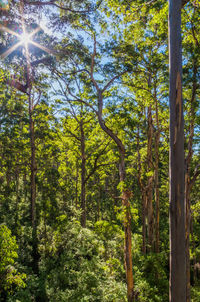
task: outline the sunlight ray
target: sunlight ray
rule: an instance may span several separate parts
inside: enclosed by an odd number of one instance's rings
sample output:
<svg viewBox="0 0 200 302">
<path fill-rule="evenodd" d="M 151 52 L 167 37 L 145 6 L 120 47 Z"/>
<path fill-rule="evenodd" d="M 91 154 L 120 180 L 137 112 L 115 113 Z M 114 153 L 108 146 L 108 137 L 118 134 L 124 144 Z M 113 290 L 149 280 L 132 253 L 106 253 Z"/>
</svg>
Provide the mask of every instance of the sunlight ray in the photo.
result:
<svg viewBox="0 0 200 302">
<path fill-rule="evenodd" d="M 9 55 L 21 45 L 24 44 L 25 48 L 27 48 L 27 45 L 31 43 L 33 45 L 37 47 L 50 54 L 53 54 L 53 51 L 49 50 L 47 47 L 43 46 L 36 42 L 31 40 L 32 37 L 41 30 L 41 27 L 39 26 L 36 28 L 30 33 L 26 33 L 25 28 L 23 28 L 23 33 L 21 34 L 19 34 L 12 30 L 0 24 L 0 30 L 3 31 L 4 31 L 15 36 L 20 39 L 20 41 L 16 43 L 16 44 L 6 51 L 1 55 L 2 58 L 6 58 Z"/>
<path fill-rule="evenodd" d="M 34 35 L 41 30 L 41 27 L 39 26 L 31 32 L 28 36 L 30 38 Z"/>
<path fill-rule="evenodd" d="M 53 54 L 53 51 L 52 51 L 46 47 L 39 44 L 38 43 L 31 40 L 28 42 L 39 48 L 50 54 Z"/>
<path fill-rule="evenodd" d="M 0 30 L 2 30 L 16 36 L 19 38 L 20 38 L 20 35 L 17 33 L 8 28 L 3 26 L 3 25 L 0 24 Z"/>
<path fill-rule="evenodd" d="M 1 56 L 3 59 L 7 57 L 9 55 L 21 45 L 23 44 L 23 41 L 21 41 L 17 43 L 10 48 L 1 55 Z"/>
</svg>

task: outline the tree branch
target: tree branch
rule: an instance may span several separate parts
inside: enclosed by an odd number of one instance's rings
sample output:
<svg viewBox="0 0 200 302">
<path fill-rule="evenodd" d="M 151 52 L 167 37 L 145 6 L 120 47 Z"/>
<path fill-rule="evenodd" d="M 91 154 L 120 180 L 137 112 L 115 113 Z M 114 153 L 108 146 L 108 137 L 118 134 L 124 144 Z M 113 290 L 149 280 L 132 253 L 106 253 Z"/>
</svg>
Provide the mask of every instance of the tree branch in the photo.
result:
<svg viewBox="0 0 200 302">
<path fill-rule="evenodd" d="M 90 74 L 92 82 L 94 85 L 98 93 L 100 90 L 100 89 L 95 79 L 94 78 L 94 73 L 93 75 L 94 71 L 95 60 L 96 52 L 96 37 L 94 34 L 94 47 L 92 56 L 91 61 L 91 69 Z"/>
<path fill-rule="evenodd" d="M 106 84 L 102 90 L 102 94 L 113 82 L 124 74 L 128 72 L 127 70 L 119 74 L 114 77 Z"/>
<path fill-rule="evenodd" d="M 68 7 L 64 7 L 57 4 L 56 1 L 57 0 L 52 0 L 50 1 L 24 1 L 25 4 L 30 5 L 47 6 L 54 6 L 62 10 L 68 11 L 72 13 L 78 13 L 83 14 L 88 13 L 93 10 L 87 9 L 89 10 L 74 10 Z"/>
<path fill-rule="evenodd" d="M 87 183 L 90 178 L 95 172 L 97 169 L 97 163 L 100 156 L 101 155 L 97 155 L 97 158 L 96 156 L 93 168 L 85 179 L 85 182 L 83 183 Z"/>
<path fill-rule="evenodd" d="M 193 186 L 197 178 L 200 174 L 200 164 L 198 164 L 195 168 L 194 172 L 193 177 L 191 180 L 191 188 Z"/>
</svg>

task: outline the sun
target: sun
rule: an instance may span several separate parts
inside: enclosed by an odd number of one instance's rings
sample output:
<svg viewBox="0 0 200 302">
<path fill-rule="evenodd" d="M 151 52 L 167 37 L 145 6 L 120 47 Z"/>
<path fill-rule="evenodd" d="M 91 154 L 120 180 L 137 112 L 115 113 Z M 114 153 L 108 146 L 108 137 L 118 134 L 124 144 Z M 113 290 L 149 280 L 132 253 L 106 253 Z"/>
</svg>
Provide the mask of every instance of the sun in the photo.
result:
<svg viewBox="0 0 200 302">
<path fill-rule="evenodd" d="M 15 36 L 20 40 L 10 48 L 7 50 L 2 54 L 1 55 L 2 58 L 6 58 L 8 56 L 15 50 L 20 46 L 24 44 L 27 49 L 29 43 L 42 50 L 50 54 L 54 54 L 54 52 L 46 47 L 32 40 L 32 37 L 36 34 L 41 30 L 41 27 L 39 26 L 32 31 L 31 33 L 27 33 L 24 27 L 22 34 L 19 34 L 8 28 L 0 24 L 0 31 L 3 31 Z"/>
<path fill-rule="evenodd" d="M 29 43 L 31 43 L 31 39 L 30 34 L 29 34 L 25 32 L 20 35 L 20 39 L 21 43 L 27 45 Z"/>
</svg>

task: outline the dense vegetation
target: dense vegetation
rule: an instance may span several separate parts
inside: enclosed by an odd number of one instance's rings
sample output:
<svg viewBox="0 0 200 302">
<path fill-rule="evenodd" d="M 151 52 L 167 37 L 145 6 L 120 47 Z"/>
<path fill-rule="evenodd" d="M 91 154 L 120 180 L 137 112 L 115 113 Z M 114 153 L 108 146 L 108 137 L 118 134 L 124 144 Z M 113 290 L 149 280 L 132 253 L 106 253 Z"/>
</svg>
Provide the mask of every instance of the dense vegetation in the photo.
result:
<svg viewBox="0 0 200 302">
<path fill-rule="evenodd" d="M 8 9 L 0 10 L 0 49 L 2 57 L 0 67 L 0 301 L 17 302 L 41 301 L 60 302 L 64 301 L 75 302 L 114 302 L 130 301 L 169 302 L 169 251 L 169 98 L 168 3 L 163 0 L 147 1 L 143 0 L 131 1 L 116 0 L 94 1 L 20 1 L 11 0 Z M 187 281 L 187 301 L 200 302 L 200 176 L 200 139 L 199 135 L 200 119 L 199 103 L 200 99 L 200 50 L 199 45 L 200 17 L 200 5 L 199 1 L 182 1 L 182 50 L 184 119 L 185 183 L 186 218 L 185 222 L 186 238 L 185 242 Z M 25 31 L 35 33 L 29 38 L 33 41 L 20 40 L 20 35 Z M 131 289 L 134 295 L 131 299 Z"/>
</svg>

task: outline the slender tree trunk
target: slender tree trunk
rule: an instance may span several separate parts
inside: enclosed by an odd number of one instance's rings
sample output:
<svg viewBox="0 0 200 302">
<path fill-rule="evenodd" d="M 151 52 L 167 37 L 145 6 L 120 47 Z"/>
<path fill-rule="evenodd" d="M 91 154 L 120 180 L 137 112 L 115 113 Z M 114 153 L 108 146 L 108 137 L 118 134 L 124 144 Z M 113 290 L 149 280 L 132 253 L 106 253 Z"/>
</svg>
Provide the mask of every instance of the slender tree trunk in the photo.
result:
<svg viewBox="0 0 200 302">
<path fill-rule="evenodd" d="M 122 194 L 122 203 L 124 210 L 124 224 L 125 240 L 124 253 L 126 273 L 127 290 L 127 294 L 128 302 L 134 302 L 134 293 L 133 270 L 132 264 L 131 235 L 131 221 L 130 206 L 129 199 L 131 195 L 130 191 L 123 189 Z M 107 127 L 102 117 L 103 103 L 103 97 L 101 92 L 98 88 L 98 117 L 99 123 L 103 131 L 109 135 L 116 144 L 118 148 L 120 157 L 119 170 L 120 182 L 124 184 L 126 179 L 125 166 L 125 148 L 122 142 L 117 135 L 113 133 L 111 129 Z"/>
<path fill-rule="evenodd" d="M 29 127 L 30 137 L 31 157 L 31 174 L 30 178 L 31 186 L 31 214 L 32 234 L 32 248 L 33 266 L 33 270 L 35 274 L 38 274 L 39 270 L 38 264 L 39 260 L 38 245 L 37 232 L 36 211 L 36 174 L 37 170 L 36 163 L 36 153 L 35 140 L 34 127 L 34 123 L 32 115 L 33 113 L 33 109 L 31 97 L 31 94 L 29 94 Z"/>
<path fill-rule="evenodd" d="M 102 190 L 100 185 L 99 190 L 99 194 L 97 195 L 99 195 L 97 199 L 97 221 L 101 219 L 100 216 L 101 210 L 101 206 L 102 194 Z"/>
<path fill-rule="evenodd" d="M 186 302 L 186 263 L 185 240 L 185 211 L 184 188 L 184 121 L 183 114 L 182 91 L 182 66 L 181 43 L 181 8 L 182 0 L 169 0 L 169 54 L 170 76 L 170 88 L 169 92 L 170 106 L 170 161 L 169 165 L 170 185 L 170 276 L 169 299 L 170 302 Z"/>
<path fill-rule="evenodd" d="M 158 111 L 158 101 L 156 95 L 156 86 L 155 89 L 155 97 L 154 97 L 156 108 L 156 123 L 157 129 L 155 135 L 155 175 L 154 173 L 155 181 L 155 198 L 156 208 L 155 235 L 155 252 L 158 253 L 159 253 L 160 247 L 159 240 L 160 242 L 160 232 L 159 228 L 160 218 L 160 207 L 159 188 L 159 151 L 160 133 L 160 129 Z"/>
<path fill-rule="evenodd" d="M 75 193 L 75 206 L 77 210 L 78 208 L 78 179 L 79 171 L 78 166 L 78 162 L 77 160 L 76 167 L 76 178 L 75 182 L 76 180 Z"/>
<path fill-rule="evenodd" d="M 133 281 L 132 262 L 132 252 L 131 231 L 131 219 L 130 206 L 129 199 L 131 195 L 131 192 L 123 189 L 122 194 L 122 202 L 124 213 L 124 220 L 125 240 L 125 247 L 124 245 L 125 253 L 124 255 L 125 259 L 126 276 L 127 284 L 127 290 L 128 302 L 133 302 L 134 300 L 134 285 Z M 120 149 L 120 162 L 119 166 L 120 182 L 124 183 L 126 178 L 125 169 L 125 153 L 123 153 Z"/>
<path fill-rule="evenodd" d="M 138 126 L 137 133 L 137 151 L 138 169 L 138 181 L 142 197 L 142 239 L 143 237 L 142 250 L 143 254 L 146 254 L 146 218 L 147 214 L 146 197 L 146 192 L 141 176 L 141 158 L 139 144 L 139 128 Z"/>
<path fill-rule="evenodd" d="M 142 190 L 142 238 L 143 236 L 142 250 L 143 254 L 146 254 L 147 250 L 147 244 L 146 239 L 147 235 L 146 218 L 147 220 L 147 204 L 146 199 L 147 201 L 146 193 L 145 189 L 143 192 Z"/>
<path fill-rule="evenodd" d="M 85 136 L 83 126 L 83 122 L 81 118 L 80 124 L 81 140 L 81 211 L 82 209 L 81 218 L 81 225 L 82 227 L 86 227 L 86 193 L 85 189 L 86 183 L 86 162 L 85 145 Z"/>
<path fill-rule="evenodd" d="M 191 301 L 190 288 L 190 230 L 191 216 L 190 195 L 192 186 L 191 179 L 191 164 L 193 152 L 193 146 L 194 130 L 195 108 L 194 104 L 196 95 L 197 83 L 197 63 L 195 59 L 193 66 L 193 80 L 192 95 L 190 103 L 190 110 L 189 114 L 190 116 L 190 127 L 188 145 L 188 153 L 185 162 L 186 166 L 185 177 L 185 192 L 186 214 L 186 269 L 187 287 L 186 289 L 187 297 L 186 301 L 189 302 Z"/>
<path fill-rule="evenodd" d="M 28 94 L 29 116 L 29 133 L 30 137 L 31 159 L 31 164 L 30 168 L 31 172 L 30 179 L 31 186 L 30 190 L 31 196 L 31 213 L 32 235 L 32 267 L 35 274 L 39 274 L 39 268 L 38 264 L 39 260 L 38 244 L 37 233 L 36 210 L 36 175 L 37 171 L 36 160 L 36 148 L 35 143 L 34 122 L 33 118 L 34 104 L 34 100 L 32 94 L 32 74 L 31 70 L 30 57 L 29 52 L 28 45 L 29 44 L 25 45 L 25 49 L 27 64 L 27 78 Z M 22 22 L 23 32 L 25 32 L 25 24 L 23 19 Z M 23 15 L 23 10 L 22 13 Z"/>
<path fill-rule="evenodd" d="M 16 235 L 18 232 L 18 228 L 19 220 L 18 222 L 19 218 L 19 213 L 18 208 L 20 200 L 19 189 L 19 172 L 17 171 L 15 172 L 16 178 L 16 200 L 15 215 L 15 221 Z"/>
<path fill-rule="evenodd" d="M 35 145 L 34 124 L 32 117 L 32 111 L 30 108 L 29 113 L 29 126 L 30 136 L 31 154 L 31 217 L 32 227 L 35 228 L 36 222 L 36 184 L 35 180 L 36 176 L 36 159 L 35 154 L 36 150 Z"/>
<path fill-rule="evenodd" d="M 146 197 L 147 199 L 147 203 L 146 201 L 147 207 L 148 229 L 148 249 L 149 251 L 153 251 L 154 241 L 154 231 L 153 233 L 154 227 L 153 207 L 153 175 L 148 176 L 147 190 Z M 148 109 L 148 131 L 147 156 L 147 171 L 153 173 L 153 167 L 152 150 L 153 130 L 153 122 L 152 117 L 151 106 L 149 106 Z"/>
<path fill-rule="evenodd" d="M 188 169 L 185 174 L 185 193 L 186 211 L 186 278 L 187 282 L 186 289 L 186 301 L 189 302 L 191 301 L 190 292 L 190 237 L 190 227 L 191 217 L 190 198 L 190 173 Z"/>
</svg>

